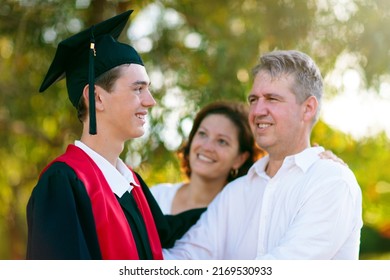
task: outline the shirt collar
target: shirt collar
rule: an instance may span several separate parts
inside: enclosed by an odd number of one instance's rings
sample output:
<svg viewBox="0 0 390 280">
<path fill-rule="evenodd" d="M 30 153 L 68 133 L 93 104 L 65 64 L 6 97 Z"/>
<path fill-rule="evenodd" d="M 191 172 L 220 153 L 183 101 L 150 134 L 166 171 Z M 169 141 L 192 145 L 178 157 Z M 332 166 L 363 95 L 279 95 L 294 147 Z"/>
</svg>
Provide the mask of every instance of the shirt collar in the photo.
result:
<svg viewBox="0 0 390 280">
<path fill-rule="evenodd" d="M 268 176 L 265 172 L 265 170 L 269 160 L 269 156 L 268 154 L 264 156 L 256 162 L 252 166 L 248 171 L 248 176 L 251 177 L 255 175 L 256 174 L 263 177 L 265 176 L 268 177 Z"/>
<path fill-rule="evenodd" d="M 127 191 L 131 192 L 133 186 L 139 186 L 136 182 L 134 178 L 135 175 L 122 160 L 118 157 L 115 167 L 111 164 L 103 157 L 99 154 L 80 141 L 75 140 L 75 145 L 81 149 L 88 154 L 97 165 L 102 172 L 110 187 L 115 194 L 120 197 Z"/>
<path fill-rule="evenodd" d="M 325 148 L 317 146 L 319 147 L 312 147 L 308 148 L 301 152 L 295 155 L 287 157 L 284 161 L 284 164 L 291 162 L 291 163 L 296 165 L 297 166 L 305 173 L 314 163 L 315 162 L 320 159 L 319 154 L 325 150 L 323 149 Z"/>
<path fill-rule="evenodd" d="M 301 152 L 297 154 L 289 156 L 284 159 L 283 166 L 295 164 L 298 167 L 305 173 L 310 167 L 313 163 L 319 159 L 319 154 L 324 151 L 323 147 L 317 146 L 319 147 L 312 147 L 308 148 Z M 265 170 L 269 160 L 269 155 L 266 155 L 256 162 L 248 171 L 248 176 L 252 176 L 255 174 L 262 176 L 266 175 Z"/>
</svg>

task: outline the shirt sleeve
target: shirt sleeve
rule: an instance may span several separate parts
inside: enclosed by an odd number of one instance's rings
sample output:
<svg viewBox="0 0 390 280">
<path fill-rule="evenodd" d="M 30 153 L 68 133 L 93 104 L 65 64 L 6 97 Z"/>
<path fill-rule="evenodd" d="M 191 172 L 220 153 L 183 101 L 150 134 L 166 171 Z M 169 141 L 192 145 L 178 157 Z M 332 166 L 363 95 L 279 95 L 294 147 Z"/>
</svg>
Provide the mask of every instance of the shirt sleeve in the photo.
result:
<svg viewBox="0 0 390 280">
<path fill-rule="evenodd" d="M 318 260 L 323 259 L 333 259 L 337 253 L 339 259 L 348 258 L 351 256 L 351 250 L 356 259 L 358 254 L 356 243 L 359 243 L 360 237 L 360 229 L 362 225 L 361 218 L 361 198 L 360 189 L 357 184 L 348 180 L 342 180 L 338 177 L 330 177 L 318 184 L 314 191 L 306 196 L 301 207 L 292 221 L 288 229 L 279 242 L 279 244 L 266 254 L 257 256 L 257 259 L 314 259 Z M 340 252 L 340 247 L 347 251 L 343 256 L 343 249 Z"/>
<path fill-rule="evenodd" d="M 227 217 L 223 215 L 219 215 L 219 213 L 227 213 L 224 210 L 224 196 L 220 193 L 209 205 L 207 209 L 200 217 L 197 223 L 192 227 L 189 230 L 182 238 L 176 241 L 172 249 L 163 249 L 164 259 L 201 260 L 200 259 L 208 260 L 215 259 L 221 259 L 221 244 L 223 244 L 225 235 L 223 233 L 227 219 Z"/>
</svg>

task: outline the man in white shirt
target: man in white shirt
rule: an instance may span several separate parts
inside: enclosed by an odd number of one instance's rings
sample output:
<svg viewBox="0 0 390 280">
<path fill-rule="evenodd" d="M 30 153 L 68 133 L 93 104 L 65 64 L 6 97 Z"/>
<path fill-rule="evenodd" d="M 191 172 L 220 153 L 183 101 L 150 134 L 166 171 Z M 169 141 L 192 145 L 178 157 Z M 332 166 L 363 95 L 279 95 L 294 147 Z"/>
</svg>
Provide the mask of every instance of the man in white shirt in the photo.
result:
<svg viewBox="0 0 390 280">
<path fill-rule="evenodd" d="M 169 259 L 358 259 L 362 221 L 362 200 L 360 188 L 351 170 L 346 166 L 331 160 L 320 159 L 318 155 L 325 149 L 321 147 L 310 147 L 310 139 L 312 128 L 318 119 L 323 89 L 322 77 L 318 68 L 311 58 L 302 52 L 292 51 L 273 51 L 262 56 L 259 63 L 254 69 L 254 83 L 248 98 L 250 106 L 249 121 L 257 143 L 269 154 L 255 163 L 246 175 L 228 184 L 209 206 L 196 225 L 191 228 L 170 250 L 164 250 L 164 258 Z"/>
</svg>

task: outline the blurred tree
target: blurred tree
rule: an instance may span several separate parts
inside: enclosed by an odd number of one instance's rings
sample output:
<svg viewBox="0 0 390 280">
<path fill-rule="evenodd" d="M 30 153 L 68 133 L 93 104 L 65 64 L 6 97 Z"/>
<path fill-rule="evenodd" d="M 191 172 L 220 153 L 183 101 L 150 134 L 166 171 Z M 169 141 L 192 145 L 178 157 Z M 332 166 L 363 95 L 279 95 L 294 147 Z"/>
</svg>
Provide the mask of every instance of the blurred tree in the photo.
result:
<svg viewBox="0 0 390 280">
<path fill-rule="evenodd" d="M 346 162 L 354 173 L 362 189 L 363 201 L 363 214 L 364 226 L 362 231 L 361 246 L 361 254 L 362 258 L 368 258 L 371 256 L 378 257 L 382 253 L 386 253 L 390 257 L 390 175 L 388 167 L 390 160 L 390 142 L 384 133 L 373 138 L 369 138 L 358 141 L 354 140 L 351 136 L 331 128 L 322 122 L 318 122 L 313 132 L 312 137 L 312 143 L 319 143 L 326 148 L 331 150 Z"/>
<path fill-rule="evenodd" d="M 52 59 L 58 42 L 90 25 L 128 9 L 134 9 L 128 34 L 124 32 L 120 39 L 131 43 L 141 52 L 152 81 L 152 85 L 158 104 L 150 113 L 150 128 L 145 137 L 129 142 L 123 154 L 124 159 L 142 172 L 150 184 L 165 181 L 177 181 L 181 179 L 178 162 L 173 152 L 187 135 L 194 115 L 202 105 L 217 99 L 245 100 L 251 84 L 251 68 L 255 65 L 260 53 L 271 50 L 296 48 L 308 53 L 316 60 L 325 75 L 332 70 L 338 58 L 346 53 L 353 55 L 367 87 L 375 87 L 386 78 L 390 68 L 388 47 L 390 39 L 389 22 L 390 1 L 384 0 L 311 0 L 307 1 L 275 0 L 236 0 L 195 1 L 161 0 L 157 1 L 85 0 L 66 1 L 54 0 L 2 0 L 0 7 L 0 198 L 0 259 L 24 259 L 26 238 L 25 206 L 41 169 L 53 158 L 63 152 L 67 144 L 78 137 L 80 129 L 75 110 L 68 101 L 64 82 L 60 82 L 43 94 L 38 94 L 38 89 Z M 346 161 L 356 173 L 364 195 L 364 217 L 368 225 L 378 232 L 389 219 L 389 177 L 387 169 L 389 161 L 389 139 L 384 135 L 358 142 L 320 122 L 312 139 L 332 150 Z"/>
</svg>

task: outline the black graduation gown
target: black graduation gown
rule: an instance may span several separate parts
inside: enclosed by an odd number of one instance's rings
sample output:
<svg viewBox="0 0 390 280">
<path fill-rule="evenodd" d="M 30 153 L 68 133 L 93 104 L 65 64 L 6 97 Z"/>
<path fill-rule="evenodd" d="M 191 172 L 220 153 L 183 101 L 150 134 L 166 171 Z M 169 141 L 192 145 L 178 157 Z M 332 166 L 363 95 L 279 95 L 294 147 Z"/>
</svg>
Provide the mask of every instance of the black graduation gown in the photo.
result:
<svg viewBox="0 0 390 280">
<path fill-rule="evenodd" d="M 83 183 L 77 176 L 73 169 L 63 162 L 54 162 L 42 175 L 33 191 L 27 206 L 28 241 L 27 248 L 27 259 L 103 259 L 98 240 L 90 198 Z M 204 208 L 187 211 L 178 215 L 164 215 L 147 186 L 140 176 L 136 174 L 153 215 L 162 247 L 169 248 L 174 244 L 175 240 L 181 237 L 198 219 Z M 132 230 L 140 259 L 151 259 L 151 254 L 143 222 L 136 205 L 132 202 L 127 201 L 126 203 L 120 203 Z M 113 242 L 120 242 L 120 240 L 113 240 Z"/>
</svg>

